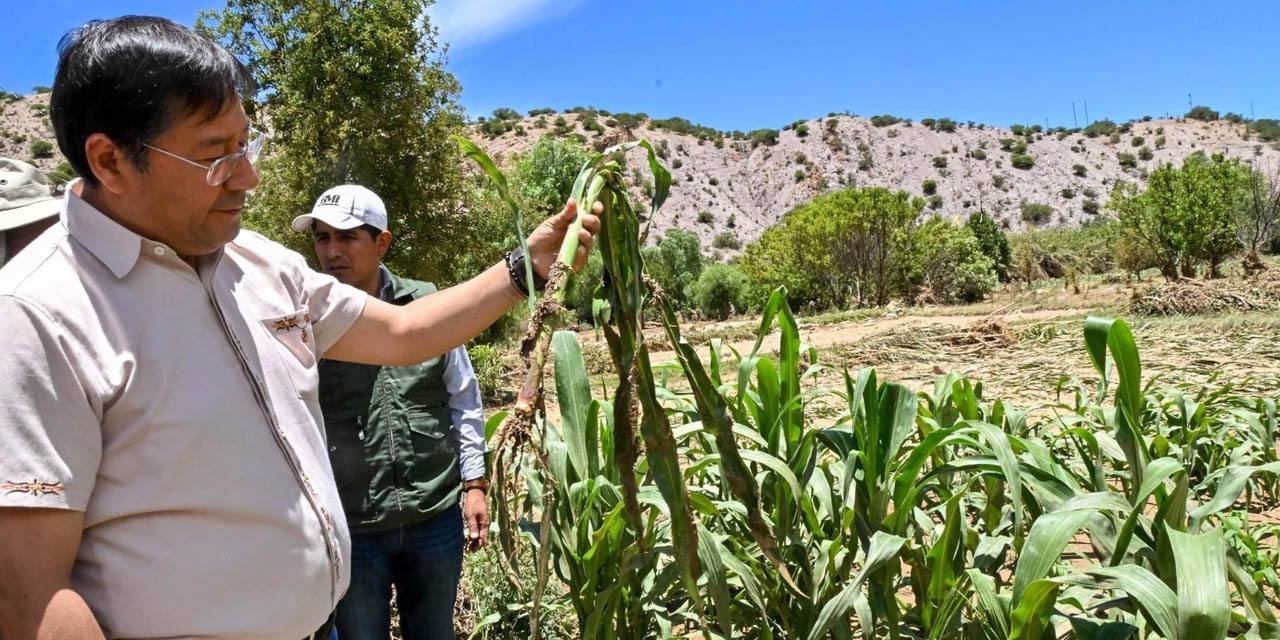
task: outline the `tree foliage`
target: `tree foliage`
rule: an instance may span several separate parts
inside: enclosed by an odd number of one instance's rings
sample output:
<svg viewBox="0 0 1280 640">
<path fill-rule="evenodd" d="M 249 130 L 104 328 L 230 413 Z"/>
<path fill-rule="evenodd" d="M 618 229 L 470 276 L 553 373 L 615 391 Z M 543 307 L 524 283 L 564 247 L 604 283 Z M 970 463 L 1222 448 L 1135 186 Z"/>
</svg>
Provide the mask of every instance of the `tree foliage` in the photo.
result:
<svg viewBox="0 0 1280 640">
<path fill-rule="evenodd" d="M 460 253 L 475 245 L 458 239 L 475 237 L 475 216 L 468 216 L 461 200 L 461 174 L 455 147 L 449 136 L 459 128 L 462 119 L 456 100 L 460 87 L 453 75 L 444 70 L 437 34 L 423 13 L 427 3 L 421 0 L 390 0 L 373 3 L 335 3 L 318 0 L 229 0 L 224 9 L 202 13 L 196 25 L 248 64 L 261 90 L 245 107 L 253 119 L 273 135 L 259 168 L 262 182 L 246 209 L 245 224 L 291 247 L 309 253 L 310 238 L 289 228 L 289 219 L 308 210 L 322 191 L 340 183 L 359 183 L 378 193 L 386 204 L 396 238 L 384 261 L 394 270 L 415 277 L 450 283 L 459 277 Z M 498 259 L 492 254 L 481 262 Z"/>
<path fill-rule="evenodd" d="M 928 220 L 918 228 L 916 243 L 918 247 L 920 278 L 935 302 L 943 303 L 980 301 L 996 286 L 997 276 L 992 259 L 983 253 L 973 232 L 967 227 L 954 225 L 948 218 L 935 217 Z"/>
<path fill-rule="evenodd" d="M 736 268 L 725 264 L 713 264 L 702 271 L 695 283 L 690 287 L 691 300 L 700 314 L 711 319 L 722 320 L 727 318 L 735 312 L 742 312 L 747 304 L 746 292 L 747 288 L 745 276 Z"/>
<path fill-rule="evenodd" d="M 820 308 L 840 308 L 851 305 L 885 304 L 891 297 L 909 292 L 915 222 L 924 206 L 924 201 L 903 191 L 894 192 L 878 187 L 837 191 L 820 197 L 786 214 L 781 223 L 765 231 L 760 240 L 747 247 L 739 265 L 757 294 L 784 284 L 793 303 Z"/>
<path fill-rule="evenodd" d="M 979 250 L 992 261 L 992 266 L 1000 282 L 1008 282 L 1008 271 L 1011 259 L 1011 252 L 1008 238 L 993 219 L 984 211 L 980 211 L 970 216 L 966 223 L 966 227 L 971 231 L 977 242 Z"/>
<path fill-rule="evenodd" d="M 1201 154 L 1194 154 L 1186 159 L 1180 168 L 1167 163 L 1148 175 L 1147 190 L 1140 192 L 1134 183 L 1121 182 L 1113 188 L 1109 207 L 1114 211 L 1128 233 L 1135 235 L 1158 260 L 1162 274 L 1169 278 L 1194 275 L 1196 266 L 1203 261 L 1208 265 L 1207 276 L 1217 276 L 1219 264 L 1239 248 L 1238 228 L 1248 171 L 1238 159 L 1208 158 Z"/>
<path fill-rule="evenodd" d="M 687 306 L 692 292 L 690 288 L 703 272 L 704 262 L 698 237 L 693 233 L 674 227 L 658 242 L 657 246 L 645 256 L 645 264 L 649 272 L 662 288 L 667 299 L 679 309 Z"/>
</svg>

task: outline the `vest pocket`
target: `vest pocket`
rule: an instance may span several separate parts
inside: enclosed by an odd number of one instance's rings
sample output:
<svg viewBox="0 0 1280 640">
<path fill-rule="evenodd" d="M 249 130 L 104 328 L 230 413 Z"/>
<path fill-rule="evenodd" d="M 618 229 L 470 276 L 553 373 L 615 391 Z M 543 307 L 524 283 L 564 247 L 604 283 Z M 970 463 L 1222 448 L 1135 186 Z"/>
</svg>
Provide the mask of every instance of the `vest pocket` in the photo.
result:
<svg viewBox="0 0 1280 640">
<path fill-rule="evenodd" d="M 371 510 L 370 489 L 375 471 L 365 454 L 364 439 L 366 426 L 363 415 L 349 418 L 326 421 L 330 458 L 341 502 L 350 521 L 358 521 Z"/>
<path fill-rule="evenodd" d="M 448 406 L 409 409 L 405 414 L 412 437 L 413 454 L 411 463 L 415 470 L 412 476 L 414 483 L 424 495 L 453 490 L 461 480 L 458 468 L 458 444 L 453 430 L 451 414 Z"/>
</svg>

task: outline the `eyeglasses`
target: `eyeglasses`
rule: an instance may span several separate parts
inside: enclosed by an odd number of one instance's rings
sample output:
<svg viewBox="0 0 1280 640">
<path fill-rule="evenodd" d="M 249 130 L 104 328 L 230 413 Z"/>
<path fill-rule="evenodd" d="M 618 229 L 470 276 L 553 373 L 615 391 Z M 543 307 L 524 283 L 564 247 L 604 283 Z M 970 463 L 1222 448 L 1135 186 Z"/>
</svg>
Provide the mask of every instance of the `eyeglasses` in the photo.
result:
<svg viewBox="0 0 1280 640">
<path fill-rule="evenodd" d="M 255 129 L 250 129 L 250 141 L 243 150 L 224 155 L 215 159 L 211 164 L 207 165 L 192 160 L 146 143 L 141 143 L 146 147 L 152 150 L 185 162 L 191 165 L 207 170 L 206 179 L 207 184 L 212 187 L 220 186 L 230 178 L 238 167 L 242 158 L 247 158 L 250 164 L 255 164 L 259 156 L 268 135 Z"/>
</svg>

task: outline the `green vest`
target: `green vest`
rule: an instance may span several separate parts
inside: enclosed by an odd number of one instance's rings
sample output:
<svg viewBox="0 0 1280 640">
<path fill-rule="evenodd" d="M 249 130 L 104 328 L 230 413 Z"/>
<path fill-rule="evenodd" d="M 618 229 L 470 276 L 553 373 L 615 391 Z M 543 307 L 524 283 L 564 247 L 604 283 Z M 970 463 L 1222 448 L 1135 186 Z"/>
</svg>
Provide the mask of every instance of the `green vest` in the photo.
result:
<svg viewBox="0 0 1280 640">
<path fill-rule="evenodd" d="M 355 534 L 384 531 L 421 522 L 459 502 L 461 481 L 457 437 L 451 417 L 448 392 L 444 382 L 445 359 L 438 357 L 417 366 L 383 367 L 327 360 L 319 363 L 319 394 L 327 436 L 330 459 L 350 531 Z M 392 276 L 393 304 L 403 305 L 437 290 L 432 284 Z"/>
</svg>

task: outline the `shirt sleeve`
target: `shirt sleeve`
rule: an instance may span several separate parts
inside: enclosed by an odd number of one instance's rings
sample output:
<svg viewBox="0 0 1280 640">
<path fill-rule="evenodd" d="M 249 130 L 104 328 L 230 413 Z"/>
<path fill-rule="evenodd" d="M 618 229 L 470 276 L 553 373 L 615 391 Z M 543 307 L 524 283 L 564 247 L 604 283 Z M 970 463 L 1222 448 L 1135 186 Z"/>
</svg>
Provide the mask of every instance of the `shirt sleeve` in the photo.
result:
<svg viewBox="0 0 1280 640">
<path fill-rule="evenodd" d="M 362 314 L 369 295 L 352 286 L 341 283 L 333 277 L 310 269 L 304 263 L 301 267 L 302 288 L 315 337 L 315 343 L 318 356 L 322 356 L 340 339 Z"/>
<path fill-rule="evenodd" d="M 13 296 L 1 296 L 0 301 L 0 335 L 5 336 L 4 356 L 0 358 L 0 444 L 0 507 L 34 507 L 85 511 L 92 492 L 102 453 L 101 421 L 84 374 L 76 368 L 72 337 L 56 321 L 38 307 Z"/>
<path fill-rule="evenodd" d="M 484 455 L 487 450 L 482 403 L 477 380 L 465 346 L 459 346 L 447 354 L 444 378 L 446 389 L 450 395 L 449 406 L 459 445 L 459 461 L 462 481 L 484 477 L 485 473 Z"/>
</svg>

